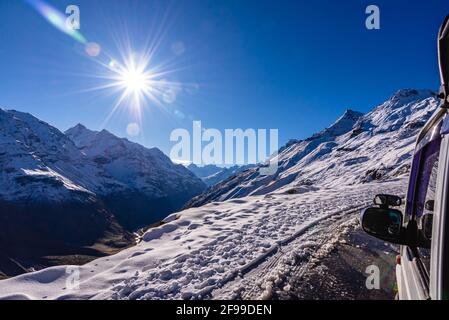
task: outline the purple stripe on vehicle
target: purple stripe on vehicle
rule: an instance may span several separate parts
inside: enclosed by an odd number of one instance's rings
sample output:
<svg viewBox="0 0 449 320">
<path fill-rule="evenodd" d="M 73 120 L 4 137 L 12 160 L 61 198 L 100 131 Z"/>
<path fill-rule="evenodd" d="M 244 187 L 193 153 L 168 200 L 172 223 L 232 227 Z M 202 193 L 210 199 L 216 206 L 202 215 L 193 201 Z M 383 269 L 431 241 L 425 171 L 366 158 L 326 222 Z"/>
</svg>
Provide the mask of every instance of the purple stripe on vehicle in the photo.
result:
<svg viewBox="0 0 449 320">
<path fill-rule="evenodd" d="M 422 215 L 429 181 L 432 168 L 439 154 L 441 142 L 441 135 L 428 143 L 415 154 L 412 166 L 411 175 L 407 197 L 406 215 L 411 218 L 412 216 L 419 217 Z"/>
</svg>

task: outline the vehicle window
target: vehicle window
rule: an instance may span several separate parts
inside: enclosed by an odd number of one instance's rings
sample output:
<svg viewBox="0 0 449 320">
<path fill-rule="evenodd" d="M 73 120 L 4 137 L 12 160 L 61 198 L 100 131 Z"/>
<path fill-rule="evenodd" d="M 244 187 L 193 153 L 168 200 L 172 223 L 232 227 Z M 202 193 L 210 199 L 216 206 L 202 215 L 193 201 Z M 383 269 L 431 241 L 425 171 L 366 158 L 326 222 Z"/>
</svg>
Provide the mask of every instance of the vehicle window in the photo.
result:
<svg viewBox="0 0 449 320">
<path fill-rule="evenodd" d="M 437 181 L 440 149 L 442 140 L 442 120 L 432 126 L 420 140 L 416 147 L 411 167 L 409 185 L 407 193 L 407 199 L 404 217 L 404 225 L 411 228 L 417 228 L 417 236 L 422 244 L 419 248 L 410 246 L 408 252 L 412 254 L 420 263 L 418 270 L 422 276 L 422 280 L 426 282 L 428 287 L 431 275 L 430 271 L 432 231 L 433 217 L 435 206 L 438 203 L 435 198 L 437 186 Z"/>
<path fill-rule="evenodd" d="M 431 242 L 434 207 L 437 177 L 438 167 L 438 157 L 439 153 L 435 152 L 428 157 L 424 163 L 423 168 L 423 182 L 428 184 L 422 197 L 423 201 L 417 205 L 417 210 L 420 210 L 420 214 L 416 216 L 419 231 L 422 237 L 430 242 Z M 427 270 L 428 274 L 430 271 L 430 248 L 418 248 L 420 259 Z"/>
</svg>

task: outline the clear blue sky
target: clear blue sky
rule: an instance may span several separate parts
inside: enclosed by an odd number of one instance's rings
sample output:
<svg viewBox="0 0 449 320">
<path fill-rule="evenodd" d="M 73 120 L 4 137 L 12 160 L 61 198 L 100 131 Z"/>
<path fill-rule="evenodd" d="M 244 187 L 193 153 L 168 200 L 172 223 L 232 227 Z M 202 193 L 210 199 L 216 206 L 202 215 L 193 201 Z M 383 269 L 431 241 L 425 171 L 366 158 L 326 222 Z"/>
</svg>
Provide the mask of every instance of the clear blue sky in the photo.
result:
<svg viewBox="0 0 449 320">
<path fill-rule="evenodd" d="M 145 40 L 161 33 L 160 42 L 152 61 L 155 65 L 166 63 L 171 72 L 166 80 L 179 82 L 183 89 L 177 93 L 176 101 L 155 107 L 150 101 L 144 106 L 143 135 L 129 138 L 149 146 L 157 146 L 168 154 L 170 147 L 169 134 L 175 127 L 191 128 L 192 120 L 201 120 L 204 126 L 216 128 L 278 128 L 281 145 L 291 138 L 303 138 L 331 124 L 347 107 L 364 112 L 387 99 L 397 89 L 409 87 L 437 89 L 439 85 L 436 52 L 436 35 L 439 25 L 449 10 L 449 1 L 312 1 L 192 0 L 172 1 L 54 0 L 46 1 L 63 13 L 68 4 L 77 4 L 81 11 L 81 33 L 90 41 L 94 41 L 113 57 L 120 57 L 117 41 L 127 35 L 134 51 L 138 53 L 145 49 Z M 22 0 L 0 0 L 0 107 L 28 112 L 63 130 L 80 122 L 93 129 L 100 129 L 120 94 L 108 90 L 82 92 L 106 82 L 95 77 L 105 72 L 95 59 L 87 56 L 82 45 L 50 24 L 29 5 Z M 120 136 L 127 136 L 126 127 L 134 119 L 124 106 L 105 125 L 107 129 Z M 369 31 L 365 28 L 365 7 L 370 4 L 379 5 L 381 13 L 381 30 Z M 172 44 L 183 43 L 177 55 L 172 51 Z"/>
</svg>

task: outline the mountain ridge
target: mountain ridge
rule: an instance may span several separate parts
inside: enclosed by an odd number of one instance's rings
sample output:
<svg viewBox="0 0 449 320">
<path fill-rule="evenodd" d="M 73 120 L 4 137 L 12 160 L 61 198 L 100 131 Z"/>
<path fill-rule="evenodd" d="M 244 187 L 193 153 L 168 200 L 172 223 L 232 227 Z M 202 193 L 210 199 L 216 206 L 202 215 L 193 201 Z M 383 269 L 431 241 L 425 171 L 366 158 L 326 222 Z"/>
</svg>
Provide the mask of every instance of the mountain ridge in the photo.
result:
<svg viewBox="0 0 449 320">
<path fill-rule="evenodd" d="M 260 166 L 239 174 L 209 188 L 202 194 L 189 201 L 184 208 L 197 207 L 215 201 L 221 201 L 253 195 L 260 195 L 272 192 L 295 192 L 299 189 L 365 183 L 373 180 L 393 178 L 397 175 L 406 173 L 413 150 L 415 137 L 419 130 L 431 116 L 439 103 L 434 90 L 401 89 L 392 94 L 388 100 L 376 106 L 369 112 L 365 114 L 351 110 L 347 111 L 330 126 L 303 140 L 292 139 L 278 151 L 278 170 L 274 175 L 264 176 L 259 173 Z M 385 150 L 385 154 L 378 153 Z"/>
</svg>

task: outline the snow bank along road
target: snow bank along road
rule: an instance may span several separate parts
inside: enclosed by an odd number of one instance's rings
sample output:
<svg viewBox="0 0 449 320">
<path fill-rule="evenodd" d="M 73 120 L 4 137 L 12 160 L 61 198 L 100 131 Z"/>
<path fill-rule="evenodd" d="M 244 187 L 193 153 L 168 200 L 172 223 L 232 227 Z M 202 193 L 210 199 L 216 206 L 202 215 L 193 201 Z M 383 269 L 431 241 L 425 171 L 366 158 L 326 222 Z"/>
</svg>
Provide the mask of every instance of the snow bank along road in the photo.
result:
<svg viewBox="0 0 449 320">
<path fill-rule="evenodd" d="M 394 181 L 337 188 L 319 189 L 302 187 L 285 192 L 235 199 L 219 203 L 211 203 L 202 207 L 190 209 L 168 216 L 162 226 L 148 230 L 139 244 L 112 256 L 101 258 L 79 267 L 79 286 L 69 286 L 72 282 L 74 269 L 66 266 L 58 266 L 0 281 L 0 299 L 146 299 L 271 298 L 275 290 L 290 290 L 285 278 L 293 271 L 297 274 L 305 264 L 324 258 L 339 239 L 333 236 L 356 222 L 354 214 L 361 208 L 371 203 L 375 194 L 383 192 L 404 194 L 405 180 L 399 179 Z"/>
</svg>

